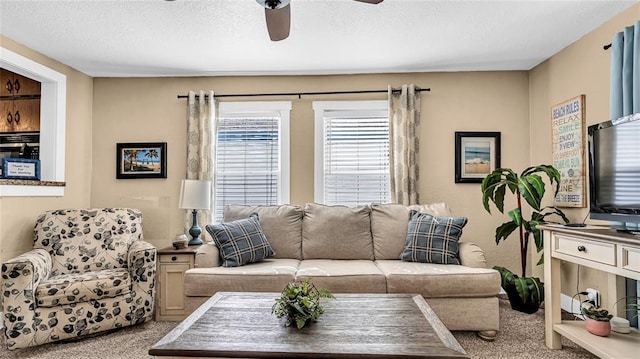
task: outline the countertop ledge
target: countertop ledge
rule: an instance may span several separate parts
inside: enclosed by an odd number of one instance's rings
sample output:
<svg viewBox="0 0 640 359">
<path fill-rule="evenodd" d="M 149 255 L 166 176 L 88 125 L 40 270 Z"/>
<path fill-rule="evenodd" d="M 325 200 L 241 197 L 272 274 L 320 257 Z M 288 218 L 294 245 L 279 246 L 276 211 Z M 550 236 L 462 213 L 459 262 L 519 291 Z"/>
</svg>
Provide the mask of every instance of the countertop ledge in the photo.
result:
<svg viewBox="0 0 640 359">
<path fill-rule="evenodd" d="M 0 185 L 8 185 L 31 186 L 45 186 L 62 187 L 66 186 L 66 182 L 45 181 L 29 180 L 7 179 L 0 179 Z"/>
</svg>

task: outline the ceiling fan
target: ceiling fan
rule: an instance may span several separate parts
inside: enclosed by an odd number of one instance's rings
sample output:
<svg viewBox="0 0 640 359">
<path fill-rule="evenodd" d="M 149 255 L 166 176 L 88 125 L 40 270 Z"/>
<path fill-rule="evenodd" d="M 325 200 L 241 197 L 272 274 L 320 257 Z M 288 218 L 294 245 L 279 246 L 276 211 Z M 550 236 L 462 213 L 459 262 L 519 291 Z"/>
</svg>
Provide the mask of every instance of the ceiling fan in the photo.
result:
<svg viewBox="0 0 640 359">
<path fill-rule="evenodd" d="M 290 4 L 291 0 L 256 0 L 259 4 L 265 8 L 265 13 L 266 23 L 270 39 L 273 41 L 278 41 L 288 38 L 290 31 L 290 21 L 291 15 Z M 384 0 L 355 0 L 355 1 L 373 4 L 379 4 Z"/>
</svg>

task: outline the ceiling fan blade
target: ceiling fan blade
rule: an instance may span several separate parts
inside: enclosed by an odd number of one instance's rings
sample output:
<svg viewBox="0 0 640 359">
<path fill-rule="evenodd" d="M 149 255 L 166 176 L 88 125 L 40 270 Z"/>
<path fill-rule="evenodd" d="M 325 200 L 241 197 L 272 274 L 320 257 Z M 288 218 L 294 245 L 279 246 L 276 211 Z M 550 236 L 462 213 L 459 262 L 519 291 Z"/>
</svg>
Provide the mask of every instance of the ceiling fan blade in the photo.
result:
<svg viewBox="0 0 640 359">
<path fill-rule="evenodd" d="M 272 41 L 279 41 L 285 39 L 289 36 L 290 30 L 290 21 L 291 17 L 290 4 L 286 5 L 286 6 L 279 9 L 275 9 L 265 8 L 265 13 L 266 23 L 269 35 Z"/>
<path fill-rule="evenodd" d="M 378 4 L 382 2 L 384 0 L 354 0 L 356 1 L 372 4 Z"/>
</svg>

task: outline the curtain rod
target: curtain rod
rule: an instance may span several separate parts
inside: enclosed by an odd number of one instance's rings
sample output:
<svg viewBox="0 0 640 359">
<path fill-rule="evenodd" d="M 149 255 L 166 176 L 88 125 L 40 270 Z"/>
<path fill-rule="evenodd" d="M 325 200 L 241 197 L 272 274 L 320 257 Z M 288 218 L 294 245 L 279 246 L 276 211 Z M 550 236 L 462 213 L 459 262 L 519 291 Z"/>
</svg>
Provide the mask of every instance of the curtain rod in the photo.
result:
<svg viewBox="0 0 640 359">
<path fill-rule="evenodd" d="M 610 44 L 604 45 L 603 48 L 604 50 L 608 50 L 612 45 L 611 42 Z"/>
<path fill-rule="evenodd" d="M 241 94 L 214 94 L 214 97 L 220 98 L 231 97 L 252 97 L 275 96 L 298 96 L 299 99 L 301 96 L 318 95 L 348 94 L 378 93 L 387 93 L 389 90 L 360 90 L 358 91 L 336 91 L 314 92 L 300 92 L 278 93 L 263 93 Z M 415 91 L 419 92 L 430 91 L 430 88 L 422 89 L 416 87 Z M 178 95 L 177 98 L 180 99 L 184 98 L 188 98 L 188 95 Z M 393 94 L 402 91 L 399 89 L 392 89 Z M 200 96 L 197 94 L 196 98 Z M 209 96 L 205 94 L 205 97 Z"/>
</svg>

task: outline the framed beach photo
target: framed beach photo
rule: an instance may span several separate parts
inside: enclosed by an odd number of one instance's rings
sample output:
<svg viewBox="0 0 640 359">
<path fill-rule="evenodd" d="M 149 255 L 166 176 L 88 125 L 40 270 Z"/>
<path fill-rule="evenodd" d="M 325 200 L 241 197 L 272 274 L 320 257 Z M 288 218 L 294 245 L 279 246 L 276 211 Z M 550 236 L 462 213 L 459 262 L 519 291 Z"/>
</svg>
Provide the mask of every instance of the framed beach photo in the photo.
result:
<svg viewBox="0 0 640 359">
<path fill-rule="evenodd" d="M 117 157 L 116 176 L 117 179 L 157 178 L 167 178 L 167 142 L 158 142 L 156 143 L 117 143 L 116 159 Z"/>
<path fill-rule="evenodd" d="M 484 178 L 495 169 L 500 168 L 500 132 L 455 132 L 455 183 L 481 183 Z"/>
</svg>

